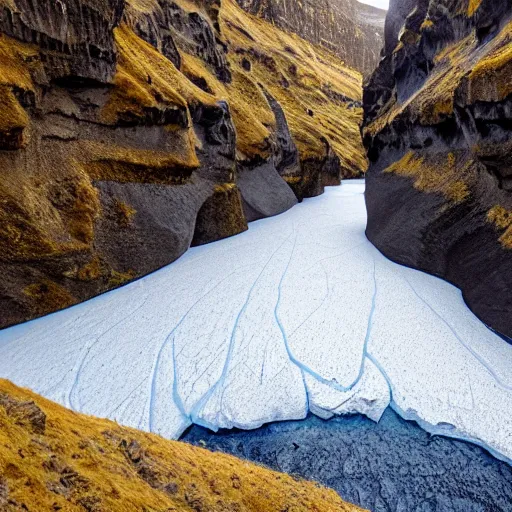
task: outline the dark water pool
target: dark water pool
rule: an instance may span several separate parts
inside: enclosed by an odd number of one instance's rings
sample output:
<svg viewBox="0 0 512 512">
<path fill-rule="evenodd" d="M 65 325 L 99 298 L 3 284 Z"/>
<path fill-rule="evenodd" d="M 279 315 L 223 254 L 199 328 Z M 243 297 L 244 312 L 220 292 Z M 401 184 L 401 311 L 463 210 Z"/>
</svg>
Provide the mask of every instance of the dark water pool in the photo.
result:
<svg viewBox="0 0 512 512">
<path fill-rule="evenodd" d="M 303 421 L 270 424 L 255 431 L 222 431 L 216 434 L 197 426 L 190 427 L 181 440 L 216 451 L 221 451 L 262 464 L 277 470 L 320 482 L 334 489 L 345 499 L 376 512 L 512 512 L 512 467 L 494 458 L 481 448 L 467 443 L 430 435 L 413 423 L 405 421 L 388 408 L 380 423 L 376 424 L 362 416 L 343 417 L 325 421 L 312 416 Z"/>
</svg>

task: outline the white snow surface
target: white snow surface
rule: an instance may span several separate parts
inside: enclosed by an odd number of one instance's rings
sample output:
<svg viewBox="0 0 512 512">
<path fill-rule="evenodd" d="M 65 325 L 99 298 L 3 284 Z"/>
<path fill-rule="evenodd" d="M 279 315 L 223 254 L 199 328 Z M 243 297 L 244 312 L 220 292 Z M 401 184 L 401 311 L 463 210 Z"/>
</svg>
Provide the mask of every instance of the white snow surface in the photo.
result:
<svg viewBox="0 0 512 512">
<path fill-rule="evenodd" d="M 0 375 L 77 411 L 110 419 L 129 426 L 177 439 L 192 422 L 212 429 L 229 428 L 253 429 L 269 422 L 304 418 L 309 411 L 323 418 L 359 412 L 377 421 L 389 405 L 405 418 L 416 421 L 429 432 L 472 441 L 511 463 L 512 459 L 512 347 L 484 326 L 466 306 L 458 289 L 434 277 L 394 264 L 379 253 L 365 238 L 364 182 L 358 181 L 327 189 L 324 196 L 308 200 L 280 216 L 253 223 L 245 234 L 188 251 L 179 261 L 136 282 L 65 311 L 0 332 Z"/>
</svg>

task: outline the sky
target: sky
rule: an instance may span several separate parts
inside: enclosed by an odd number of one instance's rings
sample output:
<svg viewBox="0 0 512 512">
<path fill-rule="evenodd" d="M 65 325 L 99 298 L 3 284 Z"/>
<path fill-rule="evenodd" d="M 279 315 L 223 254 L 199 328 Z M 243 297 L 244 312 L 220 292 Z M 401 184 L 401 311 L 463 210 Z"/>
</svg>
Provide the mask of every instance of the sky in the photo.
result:
<svg viewBox="0 0 512 512">
<path fill-rule="evenodd" d="M 359 0 L 360 2 L 384 9 L 388 10 L 389 4 L 389 0 Z"/>
</svg>

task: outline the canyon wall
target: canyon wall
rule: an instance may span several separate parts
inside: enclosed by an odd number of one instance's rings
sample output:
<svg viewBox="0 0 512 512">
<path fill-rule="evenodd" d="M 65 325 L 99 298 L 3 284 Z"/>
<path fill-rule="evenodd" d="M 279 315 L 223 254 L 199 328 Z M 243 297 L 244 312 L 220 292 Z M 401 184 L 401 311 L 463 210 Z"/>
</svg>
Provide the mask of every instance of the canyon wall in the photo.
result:
<svg viewBox="0 0 512 512">
<path fill-rule="evenodd" d="M 338 55 L 344 62 L 365 74 L 371 73 L 378 64 L 383 43 L 383 30 L 386 11 L 352 0 L 306 0 L 299 2 L 295 0 L 237 0 L 240 6 L 249 12 L 263 18 L 288 31 L 293 32 L 312 43 L 321 45 Z"/>
<path fill-rule="evenodd" d="M 57 2 L 0 0 L 0 275 L 0 328 L 64 308 L 126 283 L 174 261 L 191 247 L 246 231 L 249 222 L 283 212 L 304 198 L 322 193 L 324 187 L 364 172 L 366 160 L 359 134 L 361 118 L 361 76 L 327 52 L 243 12 L 233 0 L 192 1 L 188 0 L 62 0 Z"/>
<path fill-rule="evenodd" d="M 467 304 L 485 323 L 507 337 L 512 337 L 512 14 L 512 2 L 508 0 L 392 0 L 386 24 L 385 57 L 374 74 L 365 84 L 364 97 L 365 118 L 363 132 L 370 163 L 367 179 L 368 237 L 386 256 L 403 264 L 423 270 L 451 281 L 462 289 Z"/>
</svg>

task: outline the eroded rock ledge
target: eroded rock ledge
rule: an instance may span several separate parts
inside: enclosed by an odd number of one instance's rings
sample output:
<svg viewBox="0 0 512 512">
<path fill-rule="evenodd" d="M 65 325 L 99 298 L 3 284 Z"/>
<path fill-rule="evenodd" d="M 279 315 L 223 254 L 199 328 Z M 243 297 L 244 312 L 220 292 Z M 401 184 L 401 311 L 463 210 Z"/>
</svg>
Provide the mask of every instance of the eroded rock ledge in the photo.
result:
<svg viewBox="0 0 512 512">
<path fill-rule="evenodd" d="M 247 222 L 283 212 L 305 197 L 322 193 L 324 186 L 361 172 L 366 162 L 358 134 L 361 75 L 344 66 L 332 55 L 245 13 L 232 0 L 200 2 L 161 0 L 63 0 L 59 2 L 30 2 L 23 0 L 0 0 L 0 247 L 0 328 L 69 306 L 148 273 L 174 261 L 190 247 L 227 237 L 247 229 Z"/>
<path fill-rule="evenodd" d="M 512 103 L 512 2 L 499 0 L 395 1 L 391 5 L 386 27 L 385 55 L 374 75 L 366 82 L 364 94 L 365 123 L 363 133 L 371 164 L 367 180 L 368 237 L 387 256 L 399 262 L 434 274 L 453 282 L 460 287 L 469 306 L 485 323 L 508 337 L 512 336 L 512 165 L 511 157 Z"/>
</svg>

